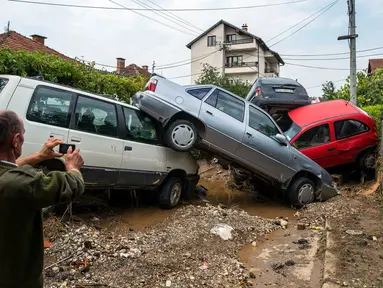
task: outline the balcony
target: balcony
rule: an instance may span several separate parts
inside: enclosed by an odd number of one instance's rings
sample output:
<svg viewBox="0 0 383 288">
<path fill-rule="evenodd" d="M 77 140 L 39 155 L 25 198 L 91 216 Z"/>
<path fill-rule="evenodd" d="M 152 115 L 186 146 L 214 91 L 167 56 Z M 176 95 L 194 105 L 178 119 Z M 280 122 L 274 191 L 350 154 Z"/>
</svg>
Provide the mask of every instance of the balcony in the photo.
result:
<svg viewBox="0 0 383 288">
<path fill-rule="evenodd" d="M 273 68 L 265 68 L 265 76 L 268 77 L 279 77 L 279 73 Z"/>
<path fill-rule="evenodd" d="M 258 62 L 241 62 L 239 63 L 225 63 L 225 68 L 227 68 L 224 73 L 231 74 L 250 73 L 257 73 L 258 71 Z"/>
<path fill-rule="evenodd" d="M 253 39 L 251 38 L 246 38 L 244 39 L 232 40 L 228 42 L 232 45 L 245 44 L 249 43 L 253 43 Z"/>
</svg>

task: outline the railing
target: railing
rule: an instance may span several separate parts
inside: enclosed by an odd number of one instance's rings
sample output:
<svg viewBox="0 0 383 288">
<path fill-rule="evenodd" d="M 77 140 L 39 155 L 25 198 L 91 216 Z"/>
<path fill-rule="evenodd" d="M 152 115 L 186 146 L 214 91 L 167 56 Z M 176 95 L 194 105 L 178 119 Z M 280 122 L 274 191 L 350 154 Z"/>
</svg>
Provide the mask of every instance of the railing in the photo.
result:
<svg viewBox="0 0 383 288">
<path fill-rule="evenodd" d="M 225 63 L 225 67 L 227 68 L 240 67 L 258 67 L 258 62 L 241 62 L 239 63 Z"/>
<path fill-rule="evenodd" d="M 265 71 L 265 73 L 272 73 L 276 75 L 277 76 L 279 76 L 278 72 L 273 68 L 266 68 Z"/>
<path fill-rule="evenodd" d="M 253 39 L 251 38 L 244 38 L 246 39 L 241 39 L 228 41 L 230 44 L 235 45 L 240 44 L 253 43 Z"/>
</svg>

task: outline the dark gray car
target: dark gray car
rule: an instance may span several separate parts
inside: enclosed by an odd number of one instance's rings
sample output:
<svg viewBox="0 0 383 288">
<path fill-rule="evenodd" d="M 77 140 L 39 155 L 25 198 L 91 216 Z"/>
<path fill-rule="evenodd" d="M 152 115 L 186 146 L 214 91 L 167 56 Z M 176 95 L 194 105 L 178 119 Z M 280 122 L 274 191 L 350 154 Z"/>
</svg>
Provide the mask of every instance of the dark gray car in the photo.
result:
<svg viewBox="0 0 383 288">
<path fill-rule="evenodd" d="M 291 146 L 274 120 L 264 111 L 255 105 L 221 88 L 211 85 L 181 86 L 159 76 L 153 76 L 146 85 L 145 92 L 136 93 L 133 98 L 133 103 L 138 107 L 162 123 L 166 145 L 178 151 L 188 151 L 197 146 L 211 152 L 241 168 L 249 171 L 257 177 L 267 183 L 280 188 L 287 194 L 292 205 L 301 206 L 317 200 L 325 200 L 336 195 L 337 191 L 332 184 L 332 178 L 330 174 L 310 159 Z"/>
</svg>

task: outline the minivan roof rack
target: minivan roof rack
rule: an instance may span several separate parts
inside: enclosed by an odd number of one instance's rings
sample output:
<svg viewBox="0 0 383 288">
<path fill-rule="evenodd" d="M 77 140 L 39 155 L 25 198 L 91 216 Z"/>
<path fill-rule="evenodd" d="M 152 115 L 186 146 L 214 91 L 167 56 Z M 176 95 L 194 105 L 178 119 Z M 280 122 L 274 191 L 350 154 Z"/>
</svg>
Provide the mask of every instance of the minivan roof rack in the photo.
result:
<svg viewBox="0 0 383 288">
<path fill-rule="evenodd" d="M 27 78 L 38 80 L 44 81 L 45 80 L 43 76 L 39 75 L 40 76 L 33 76 Z"/>
</svg>

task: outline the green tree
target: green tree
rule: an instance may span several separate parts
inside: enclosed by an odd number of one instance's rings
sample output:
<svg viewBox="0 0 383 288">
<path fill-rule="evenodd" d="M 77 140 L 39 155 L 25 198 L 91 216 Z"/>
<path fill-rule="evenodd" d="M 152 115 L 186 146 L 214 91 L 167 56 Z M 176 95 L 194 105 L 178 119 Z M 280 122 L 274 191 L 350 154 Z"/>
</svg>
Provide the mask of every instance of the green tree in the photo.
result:
<svg viewBox="0 0 383 288">
<path fill-rule="evenodd" d="M 196 84 L 210 84 L 218 86 L 223 88 L 239 96 L 245 98 L 248 93 L 251 87 L 251 85 L 245 83 L 239 79 L 231 79 L 225 75 L 224 77 L 218 70 L 218 69 L 208 64 L 204 64 L 203 67 L 202 72 L 199 78 L 196 82 Z"/>
<path fill-rule="evenodd" d="M 357 98 L 358 106 L 369 106 L 374 105 L 383 104 L 383 69 L 377 69 L 373 75 L 367 75 L 366 71 L 361 71 L 357 73 Z M 327 81 L 323 86 L 322 90 L 324 94 L 328 100 L 341 99 L 350 100 L 350 82 L 348 77 L 345 84 L 333 94 L 330 93 L 331 97 L 328 97 L 326 93 L 331 92 L 328 88 L 332 88 L 327 84 L 332 81 Z"/>
<path fill-rule="evenodd" d="M 116 75 L 116 74 L 96 69 L 93 65 L 89 65 L 75 61 L 64 60 L 58 56 L 37 52 L 16 51 L 5 48 L 0 48 L 0 74 L 6 74 L 17 75 L 25 77 L 39 76 L 43 76 L 45 80 L 69 86 L 90 92 L 99 94 L 106 97 L 111 98 L 128 103 L 131 96 L 138 91 L 142 90 L 147 80 L 143 76 L 129 78 Z"/>
<path fill-rule="evenodd" d="M 334 83 L 331 81 L 326 81 L 326 83 L 324 84 L 322 84 L 323 98 L 324 96 L 326 100 L 332 100 L 336 99 L 336 89 Z"/>
</svg>

